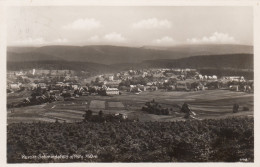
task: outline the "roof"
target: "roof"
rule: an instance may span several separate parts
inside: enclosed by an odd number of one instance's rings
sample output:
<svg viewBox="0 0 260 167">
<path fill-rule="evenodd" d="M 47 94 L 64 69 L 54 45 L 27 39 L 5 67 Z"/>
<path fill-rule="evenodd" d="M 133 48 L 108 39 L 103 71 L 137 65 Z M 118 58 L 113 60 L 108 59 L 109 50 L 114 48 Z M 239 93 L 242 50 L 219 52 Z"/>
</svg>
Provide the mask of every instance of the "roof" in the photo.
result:
<svg viewBox="0 0 260 167">
<path fill-rule="evenodd" d="M 116 88 L 108 88 L 105 90 L 110 91 L 118 91 L 118 89 Z"/>
</svg>

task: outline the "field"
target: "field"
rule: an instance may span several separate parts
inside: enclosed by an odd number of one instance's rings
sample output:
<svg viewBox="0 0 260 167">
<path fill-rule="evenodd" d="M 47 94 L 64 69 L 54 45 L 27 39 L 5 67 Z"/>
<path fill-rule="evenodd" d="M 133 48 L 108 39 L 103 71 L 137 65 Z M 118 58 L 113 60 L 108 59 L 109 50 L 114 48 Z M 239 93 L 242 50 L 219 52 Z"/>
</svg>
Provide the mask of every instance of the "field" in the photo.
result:
<svg viewBox="0 0 260 167">
<path fill-rule="evenodd" d="M 105 101 L 96 100 L 92 100 L 89 107 L 91 109 L 105 109 Z"/>
<path fill-rule="evenodd" d="M 189 104 L 192 111 L 196 112 L 198 118 L 202 119 L 211 118 L 217 119 L 218 118 L 223 118 L 231 116 L 240 116 L 242 115 L 253 116 L 254 101 L 253 94 L 250 94 L 242 92 L 234 92 L 227 90 L 211 90 L 192 92 L 179 92 L 175 91 L 169 92 L 161 90 L 156 91 L 151 91 L 143 92 L 137 95 L 129 92 L 123 92 L 122 95 L 108 96 L 82 96 L 72 101 L 58 101 L 41 105 L 9 109 L 7 114 L 8 124 L 18 122 L 35 122 L 42 121 L 53 122 L 57 119 L 60 121 L 73 122 L 83 120 L 82 114 L 83 115 L 85 110 L 90 109 L 96 114 L 101 110 L 105 113 L 124 113 L 130 118 L 137 118 L 141 121 L 168 121 L 183 120 L 183 114 L 179 113 L 179 109 L 175 107 L 177 105 L 181 106 L 185 101 Z M 153 99 L 165 108 L 172 108 L 170 115 L 158 115 L 148 114 L 140 109 L 145 105 L 145 102 L 153 100 Z M 234 103 L 238 103 L 240 106 L 238 113 L 232 113 L 232 108 Z M 243 107 L 247 107 L 249 111 L 243 111 Z M 12 98 L 8 97 L 8 101 L 13 100 Z"/>
</svg>

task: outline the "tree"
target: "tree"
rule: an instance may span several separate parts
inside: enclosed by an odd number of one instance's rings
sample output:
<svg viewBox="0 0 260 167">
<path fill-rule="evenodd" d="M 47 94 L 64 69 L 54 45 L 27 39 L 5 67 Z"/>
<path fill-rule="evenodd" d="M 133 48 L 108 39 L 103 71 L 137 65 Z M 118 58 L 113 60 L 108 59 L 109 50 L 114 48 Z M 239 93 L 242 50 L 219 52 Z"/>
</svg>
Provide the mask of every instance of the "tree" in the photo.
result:
<svg viewBox="0 0 260 167">
<path fill-rule="evenodd" d="M 130 86 L 130 82 L 127 78 L 127 80 L 121 81 L 119 84 L 119 86 L 124 86 L 129 87 Z"/>
<path fill-rule="evenodd" d="M 84 112 L 86 113 L 83 115 L 84 119 L 84 122 L 90 120 L 92 116 L 92 110 L 88 110 Z"/>
<path fill-rule="evenodd" d="M 99 112 L 99 117 L 103 117 L 103 111 L 101 109 Z"/>
</svg>

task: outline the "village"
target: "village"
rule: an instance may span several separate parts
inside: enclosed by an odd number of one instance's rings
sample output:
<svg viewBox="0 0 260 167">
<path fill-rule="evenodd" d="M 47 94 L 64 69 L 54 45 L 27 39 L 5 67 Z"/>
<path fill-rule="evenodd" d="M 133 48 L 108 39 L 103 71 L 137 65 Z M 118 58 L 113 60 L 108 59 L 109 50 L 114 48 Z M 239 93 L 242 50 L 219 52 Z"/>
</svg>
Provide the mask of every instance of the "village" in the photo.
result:
<svg viewBox="0 0 260 167">
<path fill-rule="evenodd" d="M 68 70 L 38 70 L 34 69 L 30 71 L 12 71 L 7 74 L 7 91 L 8 95 L 18 92 L 27 91 L 31 92 L 31 96 L 25 98 L 21 101 L 17 103 L 8 103 L 8 107 L 17 107 L 29 105 L 35 105 L 55 101 L 67 101 L 72 100 L 81 96 L 97 96 L 95 95 L 107 96 L 120 95 L 125 92 L 130 92 L 135 94 L 139 94 L 146 91 L 156 91 L 160 89 L 167 91 L 202 91 L 216 89 L 223 89 L 233 91 L 239 91 L 252 93 L 254 89 L 253 80 L 248 80 L 241 76 L 225 76 L 219 77 L 215 75 L 212 76 L 202 75 L 195 69 L 178 69 L 174 68 L 170 69 L 163 69 L 130 70 L 110 74 L 103 74 L 96 76 L 94 76 L 90 82 L 85 78 L 76 76 L 74 71 Z"/>
</svg>

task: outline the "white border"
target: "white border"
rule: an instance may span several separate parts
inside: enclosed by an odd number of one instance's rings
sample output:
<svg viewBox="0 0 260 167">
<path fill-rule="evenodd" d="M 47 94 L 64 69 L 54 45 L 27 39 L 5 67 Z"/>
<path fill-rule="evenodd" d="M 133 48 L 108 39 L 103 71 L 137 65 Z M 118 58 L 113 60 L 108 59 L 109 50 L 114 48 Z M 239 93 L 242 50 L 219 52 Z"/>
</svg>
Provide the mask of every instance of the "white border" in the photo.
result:
<svg viewBox="0 0 260 167">
<path fill-rule="evenodd" d="M 20 166 L 24 165 L 29 166 L 46 166 L 44 165 L 53 166 L 101 166 L 105 165 L 112 166 L 130 166 L 134 165 L 143 166 L 182 166 L 184 167 L 192 165 L 209 167 L 207 166 L 241 166 L 245 167 L 250 166 L 260 166 L 260 162 L 259 143 L 256 141 L 260 141 L 259 128 L 260 130 L 260 121 L 258 121 L 260 114 L 256 109 L 260 108 L 260 103 L 258 103 L 258 99 L 260 99 L 258 92 L 259 92 L 259 87 L 257 86 L 260 81 L 260 68 L 258 68 L 259 57 L 260 49 L 260 39 L 259 41 L 260 34 L 259 30 L 260 30 L 260 0 L 227 0 L 223 1 L 211 0 L 146 0 L 75 0 L 8 0 L 0 0 L 0 54 L 1 58 L 0 65 L 0 72 L 1 80 L 0 79 L 1 102 L 0 103 L 2 108 L 0 118 L 1 123 L 0 130 L 1 134 L 0 147 L 1 151 L 0 152 L 0 166 Z M 255 140 L 255 154 L 254 163 L 70 163 L 40 164 L 7 164 L 6 161 L 6 96 L 6 23 L 6 7 L 9 6 L 250 6 L 254 7 L 254 73 L 255 87 L 254 104 L 255 134 L 254 132 Z"/>
</svg>

